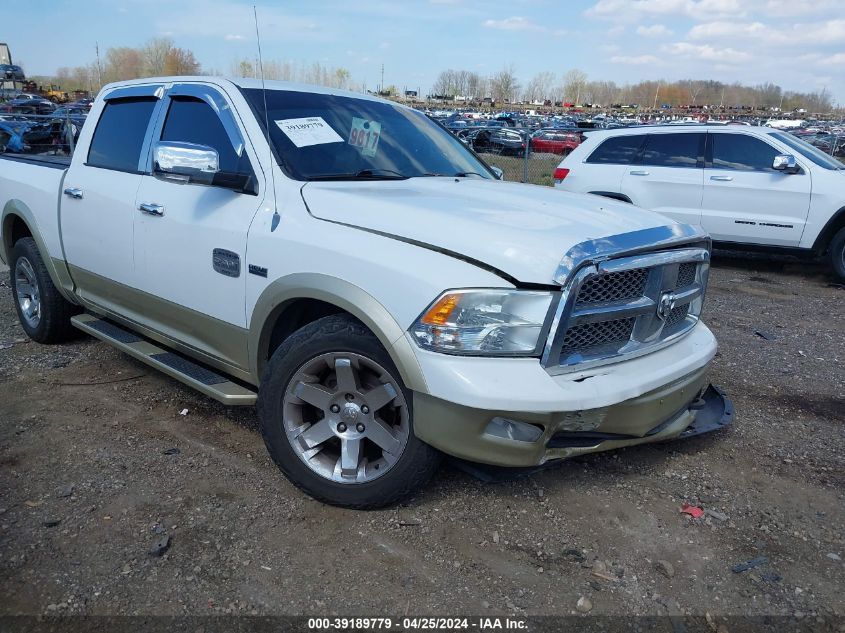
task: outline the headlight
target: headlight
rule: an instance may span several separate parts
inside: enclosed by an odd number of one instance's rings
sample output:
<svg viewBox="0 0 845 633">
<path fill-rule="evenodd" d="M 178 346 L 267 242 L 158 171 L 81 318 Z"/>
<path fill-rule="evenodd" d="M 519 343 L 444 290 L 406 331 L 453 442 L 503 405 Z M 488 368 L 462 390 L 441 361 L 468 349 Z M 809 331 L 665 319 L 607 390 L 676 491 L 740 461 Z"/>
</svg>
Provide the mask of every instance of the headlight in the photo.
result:
<svg viewBox="0 0 845 633">
<path fill-rule="evenodd" d="M 548 315 L 553 296 L 551 292 L 544 292 L 490 289 L 486 290 L 458 290 L 445 292 L 419 317 L 410 330 L 420 348 L 441 352 L 472 355 L 528 355 L 539 354 L 540 337 Z"/>
</svg>

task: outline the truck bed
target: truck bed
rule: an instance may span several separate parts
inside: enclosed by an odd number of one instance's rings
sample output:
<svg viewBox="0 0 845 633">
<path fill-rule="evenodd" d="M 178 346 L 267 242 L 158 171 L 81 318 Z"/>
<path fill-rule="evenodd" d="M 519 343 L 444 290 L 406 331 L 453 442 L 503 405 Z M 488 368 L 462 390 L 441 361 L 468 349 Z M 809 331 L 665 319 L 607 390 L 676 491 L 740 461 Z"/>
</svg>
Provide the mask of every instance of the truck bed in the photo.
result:
<svg viewBox="0 0 845 633">
<path fill-rule="evenodd" d="M 60 190 L 70 161 L 69 157 L 45 155 L 36 155 L 14 156 L 6 154 L 0 156 L 0 212 L 13 211 L 27 220 L 33 231 L 37 231 L 43 239 L 47 252 L 41 255 L 45 257 L 61 258 L 62 252 L 59 230 L 58 212 L 60 200 Z M 0 226 L 0 240 L 2 236 L 2 226 Z"/>
<path fill-rule="evenodd" d="M 63 156 L 43 154 L 14 154 L 6 153 L 0 155 L 0 159 L 4 159 L 19 162 L 33 163 L 41 166 L 59 169 L 67 169 L 70 165 L 72 156 Z"/>
</svg>

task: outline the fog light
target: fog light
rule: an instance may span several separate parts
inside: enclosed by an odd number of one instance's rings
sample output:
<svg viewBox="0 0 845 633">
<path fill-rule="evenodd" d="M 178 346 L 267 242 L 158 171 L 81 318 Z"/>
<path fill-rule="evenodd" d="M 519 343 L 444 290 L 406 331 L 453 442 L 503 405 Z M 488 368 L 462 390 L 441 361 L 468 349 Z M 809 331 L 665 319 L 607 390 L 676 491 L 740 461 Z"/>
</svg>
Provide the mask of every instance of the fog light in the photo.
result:
<svg viewBox="0 0 845 633">
<path fill-rule="evenodd" d="M 485 430 L 485 434 L 506 439 L 523 442 L 533 442 L 539 439 L 543 433 L 543 429 L 532 424 L 500 417 L 495 417 L 490 421 Z"/>
</svg>

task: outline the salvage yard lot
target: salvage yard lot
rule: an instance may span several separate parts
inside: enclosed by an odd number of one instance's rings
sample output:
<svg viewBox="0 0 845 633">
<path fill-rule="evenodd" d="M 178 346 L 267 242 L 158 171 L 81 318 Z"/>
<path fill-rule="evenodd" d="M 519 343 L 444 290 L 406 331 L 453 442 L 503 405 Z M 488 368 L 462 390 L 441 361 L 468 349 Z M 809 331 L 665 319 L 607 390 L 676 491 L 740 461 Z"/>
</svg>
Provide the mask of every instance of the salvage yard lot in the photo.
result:
<svg viewBox="0 0 845 633">
<path fill-rule="evenodd" d="M 227 409 L 95 340 L 83 337 L 64 347 L 44 347 L 27 341 L 15 318 L 7 269 L 0 276 L 0 614 L 372 614 L 570 614 L 581 596 L 590 600 L 593 614 L 785 614 L 813 624 L 843 616 L 845 527 L 845 292 L 820 267 L 723 252 L 716 258 L 704 316 L 721 344 L 712 379 L 732 396 L 737 412 L 733 429 L 687 441 L 645 446 L 575 459 L 524 479 L 489 485 L 447 465 L 430 487 L 400 507 L 367 513 L 330 508 L 304 496 L 287 482 L 268 459 L 252 409 Z M 163 557 L 148 553 L 163 531 L 172 539 Z M 685 501 L 711 512 L 698 520 L 679 512 Z M 763 556 L 769 562 L 737 574 L 732 566 Z"/>
</svg>

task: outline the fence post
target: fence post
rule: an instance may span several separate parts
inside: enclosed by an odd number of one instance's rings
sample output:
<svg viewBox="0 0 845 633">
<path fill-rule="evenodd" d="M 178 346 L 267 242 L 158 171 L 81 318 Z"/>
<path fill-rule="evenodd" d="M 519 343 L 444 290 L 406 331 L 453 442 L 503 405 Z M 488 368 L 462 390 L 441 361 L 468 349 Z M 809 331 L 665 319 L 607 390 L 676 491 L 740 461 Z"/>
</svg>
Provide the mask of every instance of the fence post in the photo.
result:
<svg viewBox="0 0 845 633">
<path fill-rule="evenodd" d="M 528 183 L 529 167 L 529 155 L 530 149 L 529 136 L 527 132 L 525 134 L 525 146 L 523 166 L 523 183 Z"/>
</svg>

